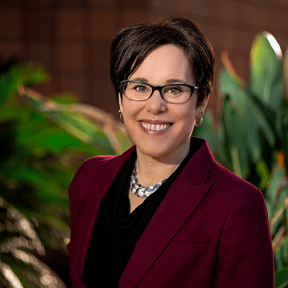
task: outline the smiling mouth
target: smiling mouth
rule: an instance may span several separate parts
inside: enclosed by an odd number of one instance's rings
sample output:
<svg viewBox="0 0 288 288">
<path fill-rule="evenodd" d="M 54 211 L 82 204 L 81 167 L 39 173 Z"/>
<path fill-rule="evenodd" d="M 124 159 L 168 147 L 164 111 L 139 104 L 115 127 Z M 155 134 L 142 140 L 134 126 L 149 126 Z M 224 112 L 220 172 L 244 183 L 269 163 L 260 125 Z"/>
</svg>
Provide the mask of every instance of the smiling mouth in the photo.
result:
<svg viewBox="0 0 288 288">
<path fill-rule="evenodd" d="M 161 131 L 165 130 L 171 126 L 171 124 L 153 124 L 142 122 L 140 122 L 142 126 L 146 129 L 150 131 Z"/>
</svg>

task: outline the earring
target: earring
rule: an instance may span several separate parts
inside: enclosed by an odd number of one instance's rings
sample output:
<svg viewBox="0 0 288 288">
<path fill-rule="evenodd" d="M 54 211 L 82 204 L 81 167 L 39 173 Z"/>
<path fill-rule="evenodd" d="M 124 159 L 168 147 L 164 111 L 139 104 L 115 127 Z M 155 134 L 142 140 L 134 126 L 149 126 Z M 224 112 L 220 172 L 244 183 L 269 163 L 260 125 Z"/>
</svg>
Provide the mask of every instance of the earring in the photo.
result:
<svg viewBox="0 0 288 288">
<path fill-rule="evenodd" d="M 203 113 L 204 112 L 201 112 L 201 116 L 200 121 L 197 125 L 197 123 L 195 123 L 195 126 L 198 127 L 202 124 L 203 117 L 202 119 Z M 196 122 L 197 122 L 197 121 L 196 120 Z"/>
<path fill-rule="evenodd" d="M 124 123 L 123 118 L 123 112 L 122 114 L 121 110 L 119 110 L 120 115 L 119 116 L 121 122 Z"/>
</svg>

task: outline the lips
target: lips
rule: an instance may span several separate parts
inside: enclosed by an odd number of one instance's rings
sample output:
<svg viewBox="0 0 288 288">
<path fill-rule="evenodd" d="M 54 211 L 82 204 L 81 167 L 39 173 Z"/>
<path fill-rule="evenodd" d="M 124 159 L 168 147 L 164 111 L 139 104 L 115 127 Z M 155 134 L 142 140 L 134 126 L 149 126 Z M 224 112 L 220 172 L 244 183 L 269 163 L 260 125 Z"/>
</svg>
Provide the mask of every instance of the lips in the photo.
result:
<svg viewBox="0 0 288 288">
<path fill-rule="evenodd" d="M 169 123 L 149 123 L 140 121 L 141 125 L 147 130 L 152 131 L 163 131 L 170 127 L 173 124 Z"/>
</svg>

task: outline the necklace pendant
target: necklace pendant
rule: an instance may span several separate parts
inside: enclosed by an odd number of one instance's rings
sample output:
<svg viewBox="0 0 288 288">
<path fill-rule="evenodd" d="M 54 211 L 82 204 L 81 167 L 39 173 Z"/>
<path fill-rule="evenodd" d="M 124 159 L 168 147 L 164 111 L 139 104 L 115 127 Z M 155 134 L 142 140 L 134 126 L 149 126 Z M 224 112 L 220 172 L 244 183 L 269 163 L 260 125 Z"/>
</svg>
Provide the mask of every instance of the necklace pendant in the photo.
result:
<svg viewBox="0 0 288 288">
<path fill-rule="evenodd" d="M 146 196 L 147 197 L 145 193 L 145 188 L 143 187 L 139 188 L 141 187 L 139 187 L 136 194 L 137 196 L 142 198 Z"/>
</svg>

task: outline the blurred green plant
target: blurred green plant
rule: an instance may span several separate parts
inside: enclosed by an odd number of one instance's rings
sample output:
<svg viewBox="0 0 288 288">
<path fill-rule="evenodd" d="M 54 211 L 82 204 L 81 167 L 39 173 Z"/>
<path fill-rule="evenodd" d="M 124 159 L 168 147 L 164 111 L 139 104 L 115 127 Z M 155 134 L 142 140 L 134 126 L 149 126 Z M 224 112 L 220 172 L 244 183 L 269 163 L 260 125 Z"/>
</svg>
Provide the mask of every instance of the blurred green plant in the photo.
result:
<svg viewBox="0 0 288 288">
<path fill-rule="evenodd" d="M 65 94 L 54 95 L 53 100 L 47 99 L 30 89 L 24 87 L 42 83 L 50 78 L 41 67 L 30 63 L 18 64 L 11 62 L 0 65 L 0 179 L 0 287 L 53 287 L 65 287 L 62 280 L 39 260 L 44 258 L 45 247 L 65 254 L 67 241 L 69 241 L 69 204 L 67 192 L 68 188 L 76 169 L 86 158 L 100 154 L 117 154 L 129 147 L 131 143 L 122 124 L 114 120 L 112 116 L 99 109 L 83 104 L 77 104 L 73 96 Z M 21 228 L 21 222 L 29 226 L 30 236 L 26 230 Z M 11 210 L 17 217 L 11 218 Z"/>
<path fill-rule="evenodd" d="M 213 126 L 212 116 L 208 111 L 201 128 L 195 131 L 195 135 L 206 139 L 216 159 L 222 164 L 239 176 L 259 187 L 263 192 L 267 206 L 274 253 L 276 276 L 276 287 L 288 287 L 288 191 L 287 174 L 288 152 L 288 102 L 287 98 L 288 84 L 288 53 L 283 57 L 280 47 L 275 38 L 270 33 L 264 32 L 254 38 L 250 54 L 250 83 L 248 84 L 236 73 L 228 57 L 227 51 L 222 53 L 222 62 L 224 66 L 218 76 L 218 83 L 219 93 L 222 97 L 222 110 L 221 121 L 217 127 Z"/>
</svg>

